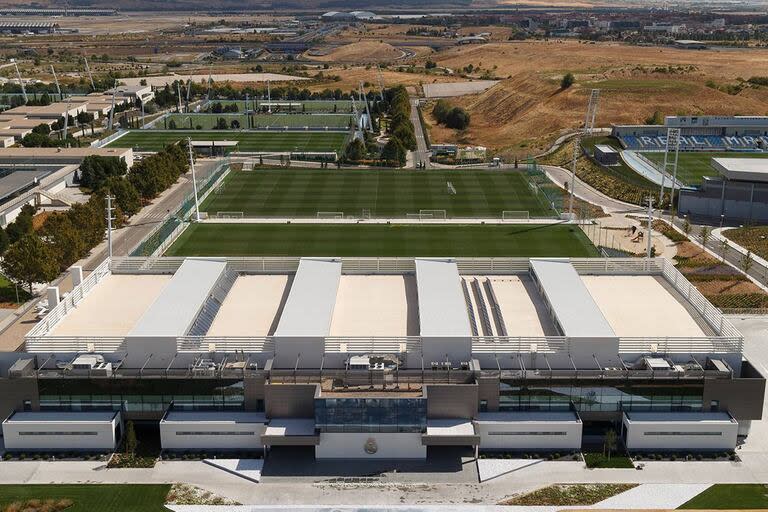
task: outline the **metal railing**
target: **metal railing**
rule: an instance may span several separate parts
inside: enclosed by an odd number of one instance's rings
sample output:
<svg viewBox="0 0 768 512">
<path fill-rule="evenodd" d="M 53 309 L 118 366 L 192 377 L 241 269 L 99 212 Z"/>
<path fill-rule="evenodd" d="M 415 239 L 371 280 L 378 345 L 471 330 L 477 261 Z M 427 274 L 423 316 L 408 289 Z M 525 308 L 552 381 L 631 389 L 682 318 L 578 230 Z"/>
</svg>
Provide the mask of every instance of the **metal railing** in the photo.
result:
<svg viewBox="0 0 768 512">
<path fill-rule="evenodd" d="M 226 353 L 233 352 L 260 353 L 274 353 L 274 340 L 270 337 L 249 337 L 229 336 L 225 337 L 203 336 L 182 336 L 177 339 L 176 345 L 178 353 L 200 353 L 213 352 Z"/>
<path fill-rule="evenodd" d="M 421 352 L 421 338 L 417 336 L 412 336 L 408 337 L 325 337 L 324 353 L 356 353 L 360 354 L 369 353 L 410 353 L 412 354 Z"/>
</svg>

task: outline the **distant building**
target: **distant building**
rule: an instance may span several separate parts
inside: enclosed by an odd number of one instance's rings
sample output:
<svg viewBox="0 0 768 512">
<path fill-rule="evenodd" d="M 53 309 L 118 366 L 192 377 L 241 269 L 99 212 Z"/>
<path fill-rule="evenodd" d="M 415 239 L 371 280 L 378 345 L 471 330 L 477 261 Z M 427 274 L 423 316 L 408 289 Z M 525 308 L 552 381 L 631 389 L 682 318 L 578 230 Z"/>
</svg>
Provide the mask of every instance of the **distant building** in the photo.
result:
<svg viewBox="0 0 768 512">
<path fill-rule="evenodd" d="M 349 21 L 359 21 L 370 20 L 376 17 L 375 13 L 368 11 L 353 11 L 349 12 L 331 11 L 326 13 L 325 13 L 320 17 L 322 21 L 330 22 Z"/>
<path fill-rule="evenodd" d="M 461 45 L 470 44 L 481 44 L 487 42 L 487 38 L 477 35 L 473 36 L 467 36 L 461 37 L 457 39 L 457 44 Z"/>
<path fill-rule="evenodd" d="M 674 40 L 674 46 L 678 48 L 696 50 L 704 50 L 708 48 L 707 44 L 703 42 L 694 40 Z"/>
<path fill-rule="evenodd" d="M 619 162 L 619 152 L 614 148 L 608 145 L 595 145 L 593 155 L 595 160 L 604 165 L 617 165 Z"/>
</svg>

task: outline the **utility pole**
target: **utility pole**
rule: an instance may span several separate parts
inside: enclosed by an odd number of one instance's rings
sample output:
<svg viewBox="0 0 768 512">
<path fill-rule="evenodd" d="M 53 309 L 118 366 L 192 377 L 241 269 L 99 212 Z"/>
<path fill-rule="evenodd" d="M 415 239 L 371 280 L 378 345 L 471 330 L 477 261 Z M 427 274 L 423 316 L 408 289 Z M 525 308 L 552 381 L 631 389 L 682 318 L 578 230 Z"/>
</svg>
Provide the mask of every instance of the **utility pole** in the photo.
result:
<svg viewBox="0 0 768 512">
<path fill-rule="evenodd" d="M 68 135 L 68 126 L 69 114 L 69 110 L 71 99 L 72 98 L 68 98 L 67 103 L 67 108 L 65 113 L 64 114 L 63 139 L 64 143 L 65 141 L 65 146 L 68 147 L 68 141 L 67 143 Z"/>
<path fill-rule="evenodd" d="M 378 78 L 380 90 L 380 99 L 383 103 L 384 99 L 384 84 L 383 77 L 380 66 L 377 63 Z"/>
<path fill-rule="evenodd" d="M 24 84 L 20 74 L 20 71 L 18 67 L 17 63 L 15 59 L 11 59 L 11 61 L 14 65 L 19 83 L 19 84 L 21 88 L 24 100 L 24 103 L 27 104 L 28 103 L 28 99 Z"/>
<path fill-rule="evenodd" d="M 192 150 L 192 144 L 191 137 L 187 139 L 188 143 L 189 159 L 193 182 L 193 186 L 195 206 L 195 216 L 196 222 L 200 222 L 200 215 L 199 206 L 198 191 L 196 182 L 196 178 L 194 160 Z"/>
<path fill-rule="evenodd" d="M 272 114 L 271 107 L 271 87 L 270 80 L 267 80 L 268 98 L 268 113 Z"/>
<path fill-rule="evenodd" d="M 210 93 L 213 81 L 212 78 L 212 64 L 209 68 L 208 87 L 206 97 L 206 105 L 210 100 Z"/>
<path fill-rule="evenodd" d="M 180 86 L 180 82 L 176 80 L 177 88 L 177 113 L 181 113 L 182 107 L 181 93 Z"/>
<path fill-rule="evenodd" d="M 650 262 L 652 250 L 652 235 L 651 235 L 653 215 L 652 202 L 652 197 L 649 196 L 647 199 L 648 203 L 648 208 L 647 231 L 648 229 L 647 238 L 647 258 Z"/>
<path fill-rule="evenodd" d="M 55 82 L 60 101 L 63 101 L 63 97 L 58 79 L 53 65 L 51 65 L 51 69 Z"/>
<path fill-rule="evenodd" d="M 362 101 L 364 101 L 367 118 L 369 131 L 373 130 L 372 126 L 372 122 L 369 107 L 367 97 L 365 94 L 363 81 L 360 81 L 359 85 L 360 89 L 359 93 Z"/>
<path fill-rule="evenodd" d="M 246 125 L 245 129 L 250 129 L 250 120 L 251 122 L 249 107 L 249 94 L 246 93 L 245 106 Z"/>
<path fill-rule="evenodd" d="M 189 113 L 190 111 L 190 105 L 189 100 L 190 102 L 190 96 L 191 86 L 192 84 L 191 79 L 188 79 L 187 85 L 186 98 L 186 106 L 185 104 L 186 112 Z"/>
<path fill-rule="evenodd" d="M 96 90 L 92 74 L 88 63 L 87 56 L 84 55 L 84 61 L 86 70 L 89 77 L 90 82 L 91 86 L 94 91 Z"/>
<path fill-rule="evenodd" d="M 142 129 L 146 128 L 145 127 L 145 109 L 144 100 L 140 98 L 141 110 Z"/>
<path fill-rule="evenodd" d="M 113 196 L 107 195 L 105 198 L 107 203 L 106 208 L 106 218 L 108 230 L 107 234 L 108 238 L 108 256 L 111 261 L 113 256 L 112 233 L 113 228 L 113 224 L 112 224 L 115 219 L 113 215 L 115 208 L 112 207 Z"/>
</svg>

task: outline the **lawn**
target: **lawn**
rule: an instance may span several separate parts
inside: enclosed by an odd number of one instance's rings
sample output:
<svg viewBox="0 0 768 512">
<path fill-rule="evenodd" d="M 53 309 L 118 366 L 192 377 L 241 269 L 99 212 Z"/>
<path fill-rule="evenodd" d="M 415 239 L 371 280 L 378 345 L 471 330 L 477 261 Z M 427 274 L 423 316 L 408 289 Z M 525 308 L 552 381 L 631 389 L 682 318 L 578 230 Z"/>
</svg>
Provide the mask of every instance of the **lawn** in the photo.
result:
<svg viewBox="0 0 768 512">
<path fill-rule="evenodd" d="M 231 129 L 233 121 L 238 121 L 234 129 L 261 128 L 308 127 L 340 129 L 347 129 L 354 121 L 352 115 L 342 114 L 300 114 L 259 114 L 251 115 L 251 125 L 248 126 L 245 114 L 172 114 L 160 122 L 155 123 L 151 129 L 160 130 L 168 129 L 172 120 L 178 129 L 196 129 L 209 130 L 216 129 L 218 119 L 223 118 Z"/>
<path fill-rule="evenodd" d="M 580 229 L 566 225 L 399 225 L 375 224 L 224 224 L 201 223 L 190 226 L 168 250 L 167 256 L 306 256 L 431 257 L 435 256 L 452 257 L 595 257 L 598 253 Z"/>
<path fill-rule="evenodd" d="M 164 505 L 166 496 L 171 488 L 170 484 L 148 485 L 32 485 L 0 485 L 0 507 L 5 507 L 15 502 L 25 502 L 29 500 L 58 500 L 67 499 L 72 501 L 73 505 L 65 510 L 69 512 L 165 512 L 169 510 Z"/>
<path fill-rule="evenodd" d="M 190 137 L 194 140 L 212 140 L 216 141 L 227 140 L 240 142 L 238 149 L 242 151 L 261 151 L 265 152 L 274 151 L 308 151 L 312 152 L 341 151 L 348 136 L 347 132 L 275 132 L 255 131 L 247 132 L 218 130 L 214 131 L 186 130 L 163 131 L 149 130 L 133 130 L 110 144 L 109 147 L 129 147 L 144 151 L 159 151 L 166 145 Z"/>
<path fill-rule="evenodd" d="M 768 153 L 728 152 L 680 152 L 678 162 L 678 178 L 684 183 L 688 185 L 701 185 L 703 176 L 717 176 L 718 172 L 711 167 L 711 158 L 768 158 Z M 663 165 L 664 159 L 664 152 L 644 152 L 643 155 L 659 165 Z"/>
<path fill-rule="evenodd" d="M 588 452 L 584 454 L 584 459 L 587 467 L 591 469 L 608 468 L 623 468 L 634 469 L 632 462 L 626 454 L 617 453 L 613 453 L 610 458 L 604 455 L 600 452 Z"/>
<path fill-rule="evenodd" d="M 728 238 L 755 254 L 764 259 L 768 259 L 768 226 L 754 226 L 752 227 L 745 227 L 726 230 L 723 234 Z"/>
<path fill-rule="evenodd" d="M 31 296 L 27 290 L 22 286 L 17 287 L 4 275 L 0 274 L 0 303 L 4 303 L 8 304 L 17 305 L 25 302 L 31 298 Z M 18 290 L 18 300 L 17 302 L 17 292 Z"/>
<path fill-rule="evenodd" d="M 409 213 L 418 213 L 422 209 L 446 210 L 447 217 L 470 217 L 501 218 L 503 210 L 528 211 L 532 217 L 553 216 L 554 212 L 536 195 L 532 193 L 523 174 L 519 172 L 474 171 L 338 170 L 269 169 L 265 170 L 231 172 L 222 187 L 210 194 L 201 209 L 212 214 L 227 211 L 242 212 L 247 216 L 316 217 L 318 212 L 342 212 L 346 215 L 361 216 L 363 209 L 368 209 L 373 217 L 403 217 Z M 449 191 L 448 182 L 452 184 L 456 193 Z"/>
<path fill-rule="evenodd" d="M 768 509 L 768 485 L 762 484 L 716 484 L 706 490 L 681 506 L 680 509 L 730 509 L 734 510 L 745 509 Z"/>
</svg>

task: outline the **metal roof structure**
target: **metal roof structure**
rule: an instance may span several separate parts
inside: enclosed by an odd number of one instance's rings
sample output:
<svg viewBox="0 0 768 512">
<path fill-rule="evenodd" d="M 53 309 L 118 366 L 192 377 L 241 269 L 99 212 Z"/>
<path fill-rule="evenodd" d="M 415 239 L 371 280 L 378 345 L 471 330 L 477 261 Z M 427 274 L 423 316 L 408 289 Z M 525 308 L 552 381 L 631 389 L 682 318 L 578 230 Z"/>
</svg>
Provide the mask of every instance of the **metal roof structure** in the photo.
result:
<svg viewBox="0 0 768 512">
<path fill-rule="evenodd" d="M 235 411 L 219 410 L 221 411 L 177 411 L 169 410 L 162 419 L 163 423 L 185 422 L 226 424 L 263 423 L 267 422 L 265 414 L 261 412 Z"/>
<path fill-rule="evenodd" d="M 531 259 L 530 263 L 533 272 L 548 303 L 558 325 L 565 336 L 576 337 L 609 338 L 616 337 L 615 333 L 570 261 L 566 259 Z"/>
<path fill-rule="evenodd" d="M 470 337 L 472 333 L 469 321 L 466 302 L 461 289 L 458 267 L 455 261 L 431 259 L 415 259 L 418 296 L 420 331 L 421 336 L 435 336 Z"/>
<path fill-rule="evenodd" d="M 664 412 L 628 412 L 627 410 L 624 414 L 629 422 L 642 423 L 660 422 L 681 423 L 732 423 L 735 421 L 729 413 L 725 412 L 688 412 L 684 411 Z"/>
<path fill-rule="evenodd" d="M 35 170 L 22 170 L 14 171 L 4 176 L 0 177 L 0 201 L 4 200 L 9 196 L 31 186 L 38 184 L 40 180 L 55 171 L 52 169 L 37 169 Z"/>
<path fill-rule="evenodd" d="M 208 297 L 226 270 L 227 264 L 225 260 L 209 259 L 187 258 L 177 271 L 155 301 L 139 320 L 130 332 L 128 336 L 181 336 L 186 335 Z"/>
<path fill-rule="evenodd" d="M 329 336 L 341 274 L 342 262 L 338 259 L 308 258 L 301 258 L 297 271 L 275 333 L 275 337 Z"/>
<path fill-rule="evenodd" d="M 543 422 L 580 422 L 578 415 L 573 411 L 512 411 L 508 412 L 482 412 L 477 415 L 475 421 L 479 423 L 495 423 L 534 422 L 538 423 Z"/>
<path fill-rule="evenodd" d="M 727 178 L 733 180 L 737 180 L 761 182 L 768 182 L 768 158 L 712 158 L 711 164 L 714 169 Z"/>
</svg>

